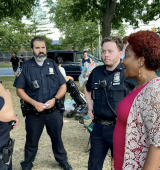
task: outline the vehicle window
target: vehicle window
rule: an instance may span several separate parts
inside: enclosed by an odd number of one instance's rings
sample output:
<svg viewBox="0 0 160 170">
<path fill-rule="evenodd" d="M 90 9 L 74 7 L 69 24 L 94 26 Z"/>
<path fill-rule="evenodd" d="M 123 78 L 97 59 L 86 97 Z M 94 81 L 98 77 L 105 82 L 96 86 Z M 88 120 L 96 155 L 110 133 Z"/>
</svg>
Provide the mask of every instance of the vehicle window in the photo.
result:
<svg viewBox="0 0 160 170">
<path fill-rule="evenodd" d="M 63 57 L 63 62 L 73 62 L 74 61 L 73 54 L 74 53 L 57 53 L 57 55 Z"/>
<path fill-rule="evenodd" d="M 51 58 L 50 59 L 54 60 L 54 57 L 55 53 L 54 52 L 50 52 L 48 53 L 47 54 L 47 58 Z"/>
<path fill-rule="evenodd" d="M 80 62 L 81 60 L 82 58 L 83 60 L 83 54 L 81 53 L 77 53 L 76 56 L 76 62 Z"/>
</svg>

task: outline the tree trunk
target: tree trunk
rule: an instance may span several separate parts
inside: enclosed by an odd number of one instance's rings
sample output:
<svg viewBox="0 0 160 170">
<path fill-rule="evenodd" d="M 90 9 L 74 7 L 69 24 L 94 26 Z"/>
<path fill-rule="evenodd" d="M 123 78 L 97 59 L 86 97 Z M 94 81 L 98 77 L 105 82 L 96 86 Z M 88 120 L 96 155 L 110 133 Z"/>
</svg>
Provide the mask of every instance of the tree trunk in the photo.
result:
<svg viewBox="0 0 160 170">
<path fill-rule="evenodd" d="M 93 43 L 91 43 L 91 54 L 94 55 Z"/>
<path fill-rule="evenodd" d="M 73 50 L 76 51 L 76 43 L 74 41 Z"/>
<path fill-rule="evenodd" d="M 103 39 L 108 36 L 110 36 L 111 31 L 111 27 L 112 19 L 113 19 L 116 7 L 116 0 L 106 0 L 107 5 L 106 12 L 103 19 L 102 20 L 102 39 Z"/>
</svg>

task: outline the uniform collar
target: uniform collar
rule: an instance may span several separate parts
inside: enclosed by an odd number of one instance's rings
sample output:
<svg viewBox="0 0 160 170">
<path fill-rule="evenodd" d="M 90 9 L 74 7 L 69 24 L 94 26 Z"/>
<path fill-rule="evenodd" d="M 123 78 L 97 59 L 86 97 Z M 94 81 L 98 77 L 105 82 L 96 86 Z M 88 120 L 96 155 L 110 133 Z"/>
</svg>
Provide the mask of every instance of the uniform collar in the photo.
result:
<svg viewBox="0 0 160 170">
<path fill-rule="evenodd" d="M 51 65 L 49 60 L 47 59 L 45 59 L 42 66 L 39 66 L 36 62 L 34 57 L 33 56 L 31 60 L 32 62 L 32 66 L 37 67 L 43 67 L 47 65 L 50 66 Z"/>
<path fill-rule="evenodd" d="M 118 71 L 122 71 L 123 69 L 121 61 L 118 65 L 112 72 L 115 72 L 117 70 Z M 106 76 L 107 74 L 107 72 L 105 64 L 103 68 L 103 72 Z"/>
</svg>

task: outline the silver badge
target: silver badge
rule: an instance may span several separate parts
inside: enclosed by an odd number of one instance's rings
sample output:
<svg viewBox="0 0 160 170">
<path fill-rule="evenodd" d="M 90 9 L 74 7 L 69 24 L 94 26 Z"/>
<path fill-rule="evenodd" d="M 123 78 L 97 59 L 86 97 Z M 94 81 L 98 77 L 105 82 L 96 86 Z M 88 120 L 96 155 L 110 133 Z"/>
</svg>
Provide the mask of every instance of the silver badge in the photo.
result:
<svg viewBox="0 0 160 170">
<path fill-rule="evenodd" d="M 54 74 L 54 72 L 53 68 L 49 68 L 49 74 Z"/>
<path fill-rule="evenodd" d="M 113 85 L 119 85 L 120 83 L 120 72 L 118 72 L 114 74 Z"/>
</svg>

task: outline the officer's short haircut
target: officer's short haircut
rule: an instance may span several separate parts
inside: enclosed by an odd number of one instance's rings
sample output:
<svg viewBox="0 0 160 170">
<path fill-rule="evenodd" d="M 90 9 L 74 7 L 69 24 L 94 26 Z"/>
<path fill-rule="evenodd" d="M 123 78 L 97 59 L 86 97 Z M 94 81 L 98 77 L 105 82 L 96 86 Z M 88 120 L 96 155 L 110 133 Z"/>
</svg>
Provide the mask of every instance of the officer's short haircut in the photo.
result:
<svg viewBox="0 0 160 170">
<path fill-rule="evenodd" d="M 57 56 L 55 60 L 55 61 L 58 65 L 63 63 L 63 58 L 61 56 Z"/>
<path fill-rule="evenodd" d="M 111 36 L 104 38 L 102 42 L 102 47 L 104 43 L 109 42 L 115 42 L 119 50 L 119 51 L 123 51 L 123 42 L 121 38 L 117 36 Z"/>
<path fill-rule="evenodd" d="M 85 53 L 87 53 L 87 51 L 83 51 L 83 55 Z"/>
<path fill-rule="evenodd" d="M 46 42 L 44 38 L 40 37 L 34 37 L 31 41 L 31 47 L 33 50 L 33 45 L 34 41 L 40 41 L 45 42 L 45 46 L 46 44 Z"/>
</svg>

